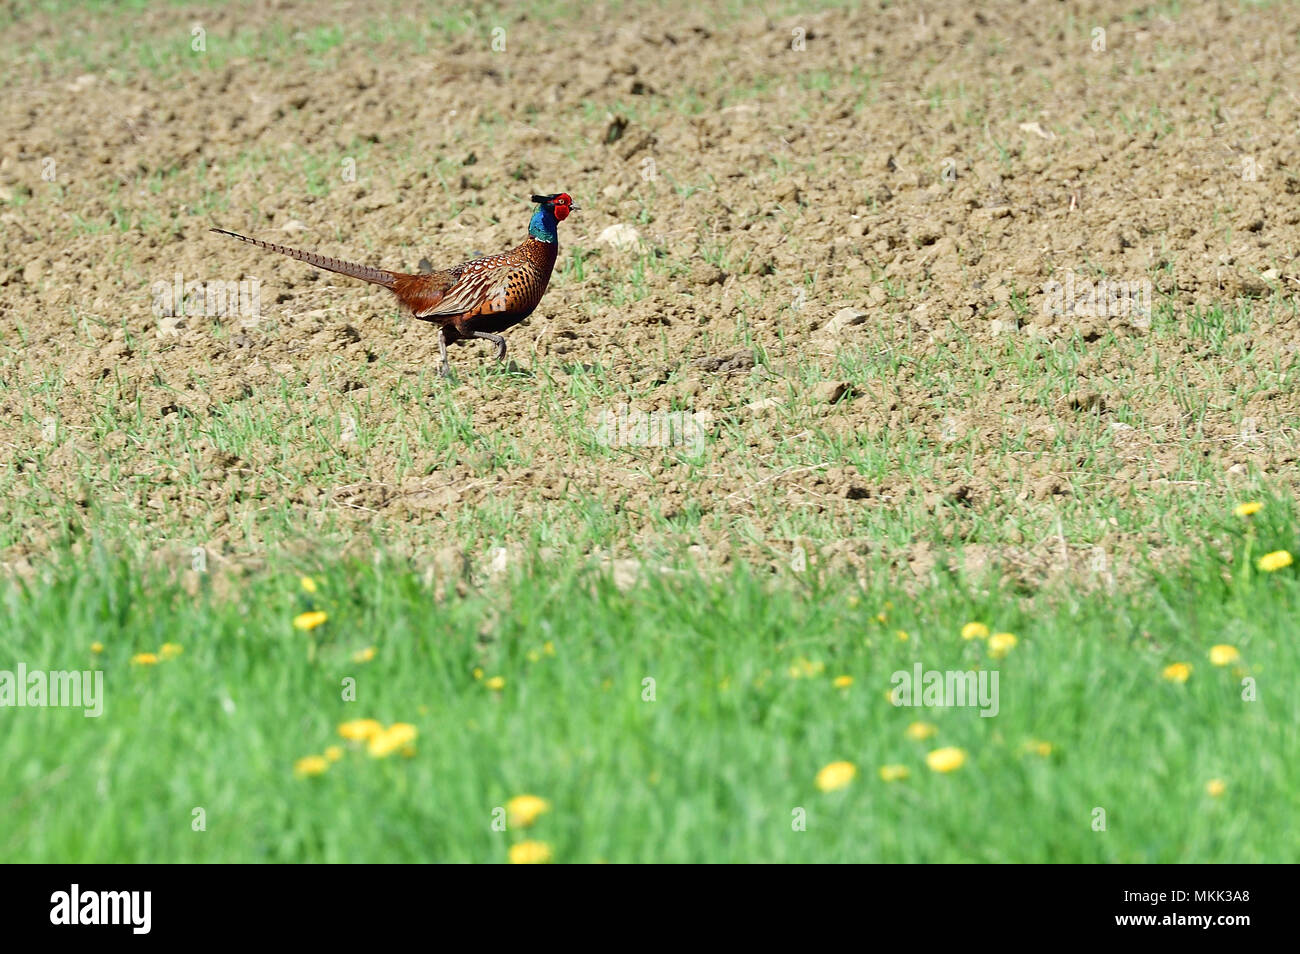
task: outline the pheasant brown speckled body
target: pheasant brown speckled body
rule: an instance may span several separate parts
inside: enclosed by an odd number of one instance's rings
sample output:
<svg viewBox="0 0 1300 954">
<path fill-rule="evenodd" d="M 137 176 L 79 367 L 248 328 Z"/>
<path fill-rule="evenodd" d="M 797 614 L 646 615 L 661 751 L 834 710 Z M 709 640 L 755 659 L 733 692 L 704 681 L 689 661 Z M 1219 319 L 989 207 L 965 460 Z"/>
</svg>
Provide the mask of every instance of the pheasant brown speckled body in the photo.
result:
<svg viewBox="0 0 1300 954">
<path fill-rule="evenodd" d="M 557 223 L 576 210 L 568 194 L 531 197 L 538 205 L 530 222 L 528 239 L 508 252 L 469 261 L 445 270 L 424 274 L 400 273 L 347 262 L 262 241 L 219 229 L 212 229 L 253 245 L 293 257 L 311 265 L 389 288 L 414 317 L 438 325 L 442 374 L 448 374 L 447 344 L 479 337 L 496 343 L 500 360 L 506 356 L 506 343 L 499 333 L 523 321 L 535 310 L 546 290 L 558 253 Z"/>
</svg>

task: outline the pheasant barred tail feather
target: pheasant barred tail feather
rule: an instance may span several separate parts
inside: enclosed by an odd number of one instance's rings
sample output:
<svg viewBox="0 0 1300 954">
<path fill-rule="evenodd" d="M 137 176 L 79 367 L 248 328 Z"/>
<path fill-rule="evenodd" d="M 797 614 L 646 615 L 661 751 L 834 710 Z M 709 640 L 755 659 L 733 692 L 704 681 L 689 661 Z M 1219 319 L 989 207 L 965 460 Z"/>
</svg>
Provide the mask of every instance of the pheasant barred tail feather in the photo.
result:
<svg viewBox="0 0 1300 954">
<path fill-rule="evenodd" d="M 297 259 L 317 267 L 393 289 L 397 273 L 332 258 L 251 238 L 243 235 L 222 229 L 212 228 L 211 231 L 233 237 L 241 241 Z"/>
</svg>

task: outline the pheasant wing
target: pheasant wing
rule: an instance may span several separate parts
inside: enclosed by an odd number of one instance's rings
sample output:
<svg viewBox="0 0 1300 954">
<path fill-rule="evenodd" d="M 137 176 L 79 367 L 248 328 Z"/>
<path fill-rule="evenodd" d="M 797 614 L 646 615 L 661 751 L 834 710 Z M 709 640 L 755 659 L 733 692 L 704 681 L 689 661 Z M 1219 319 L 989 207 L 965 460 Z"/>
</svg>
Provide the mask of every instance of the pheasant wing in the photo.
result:
<svg viewBox="0 0 1300 954">
<path fill-rule="evenodd" d="M 496 312 L 504 311 L 508 306 L 507 296 L 512 272 L 516 270 L 518 264 L 502 256 L 497 256 L 466 263 L 453 270 L 454 282 L 442 292 L 441 297 L 427 308 L 415 312 L 415 316 L 421 318 L 459 315 L 477 311 Z"/>
</svg>

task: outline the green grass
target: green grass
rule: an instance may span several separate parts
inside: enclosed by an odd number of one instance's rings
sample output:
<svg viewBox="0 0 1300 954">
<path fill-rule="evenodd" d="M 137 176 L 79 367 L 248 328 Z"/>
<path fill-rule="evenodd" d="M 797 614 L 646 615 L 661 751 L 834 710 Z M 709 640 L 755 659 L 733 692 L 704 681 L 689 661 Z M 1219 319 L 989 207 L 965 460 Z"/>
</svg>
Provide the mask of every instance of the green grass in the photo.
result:
<svg viewBox="0 0 1300 954">
<path fill-rule="evenodd" d="M 5 709 L 6 770 L 0 780 L 0 855 L 11 861 L 504 861 L 510 844 L 530 837 L 549 843 L 558 861 L 802 861 L 1165 862 L 1288 861 L 1300 848 L 1291 814 L 1300 776 L 1296 756 L 1300 656 L 1293 630 L 1300 599 L 1294 568 L 1267 575 L 1247 570 L 1261 551 L 1295 543 L 1294 523 L 1284 504 L 1269 503 L 1247 551 L 1238 520 L 1232 568 L 1212 556 L 1131 590 L 1022 597 L 942 574 L 907 594 L 882 582 L 861 588 L 831 573 L 760 579 L 743 570 L 713 581 L 689 573 L 659 575 L 627 590 L 576 563 L 527 564 L 500 581 L 432 594 L 442 584 L 396 563 L 339 564 L 321 573 L 315 596 L 302 592 L 293 566 L 271 567 L 223 584 L 203 575 L 195 593 L 126 561 L 84 556 L 36 584 L 6 588 L 0 608 L 0 657 L 35 670 L 102 668 L 107 702 L 99 719 L 71 709 Z M 998 670 L 999 714 L 983 719 L 976 709 L 896 708 L 885 699 L 895 670 Z M 294 761 L 341 743 L 336 726 L 359 717 L 414 724 L 420 732 L 414 755 L 375 759 L 353 747 L 321 777 L 295 778 Z M 529 831 L 492 829 L 493 810 L 523 792 L 547 798 L 554 808 Z M 1000 662 L 959 630 L 972 619 L 1017 635 L 1020 643 Z M 843 759 L 860 770 L 848 788 L 823 794 L 813 784 L 819 768 Z M 938 746 L 961 746 L 970 759 L 951 775 L 928 771 L 924 755 Z M 1240 670 L 1210 666 L 1208 648 L 1224 642 L 1241 650 Z M 130 660 L 169 641 L 184 647 L 180 657 L 145 667 Z M 308 608 L 326 610 L 329 622 L 307 634 L 290 621 Z M 1178 660 L 1194 667 L 1185 685 L 1162 679 L 1163 668 Z M 911 778 L 888 785 L 877 776 L 882 764 L 906 765 Z M 904 732 L 914 720 L 936 725 L 934 738 L 913 742 Z M 1243 674 L 1256 680 L 1257 700 L 1243 701 Z M 1204 790 L 1214 777 L 1228 786 L 1219 799 Z M 352 654 L 372 645 L 374 660 L 356 664 Z M 1093 831 L 1095 809 L 1105 810 L 1106 831 Z M 1026 747 L 1039 740 L 1052 744 L 1046 757 Z"/>
</svg>

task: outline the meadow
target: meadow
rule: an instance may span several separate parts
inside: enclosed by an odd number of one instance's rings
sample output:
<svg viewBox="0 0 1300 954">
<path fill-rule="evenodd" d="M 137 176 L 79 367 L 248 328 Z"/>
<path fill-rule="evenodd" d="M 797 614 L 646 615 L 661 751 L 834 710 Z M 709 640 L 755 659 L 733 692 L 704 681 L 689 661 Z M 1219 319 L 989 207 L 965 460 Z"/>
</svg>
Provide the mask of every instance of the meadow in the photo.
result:
<svg viewBox="0 0 1300 954">
<path fill-rule="evenodd" d="M 101 671 L 104 709 L 0 706 L 0 860 L 23 862 L 1279 862 L 1297 857 L 1296 584 L 1300 239 L 1294 3 L 1027 5 L 723 3 L 708 15 L 683 3 L 375 5 L 362 23 L 348 4 L 41 3 L 11 3 L 0 24 L 0 326 L 0 702 L 6 671 Z M 413 271 L 507 249 L 523 237 L 533 192 L 574 194 L 551 287 L 498 366 L 486 344 L 453 348 L 451 379 L 437 376 L 435 336 L 377 290 L 209 234 L 216 226 L 354 261 Z M 996 716 L 975 706 L 895 705 L 896 673 L 998 673 Z M 208 308 L 203 291 L 243 287 L 252 306 Z"/>
</svg>

